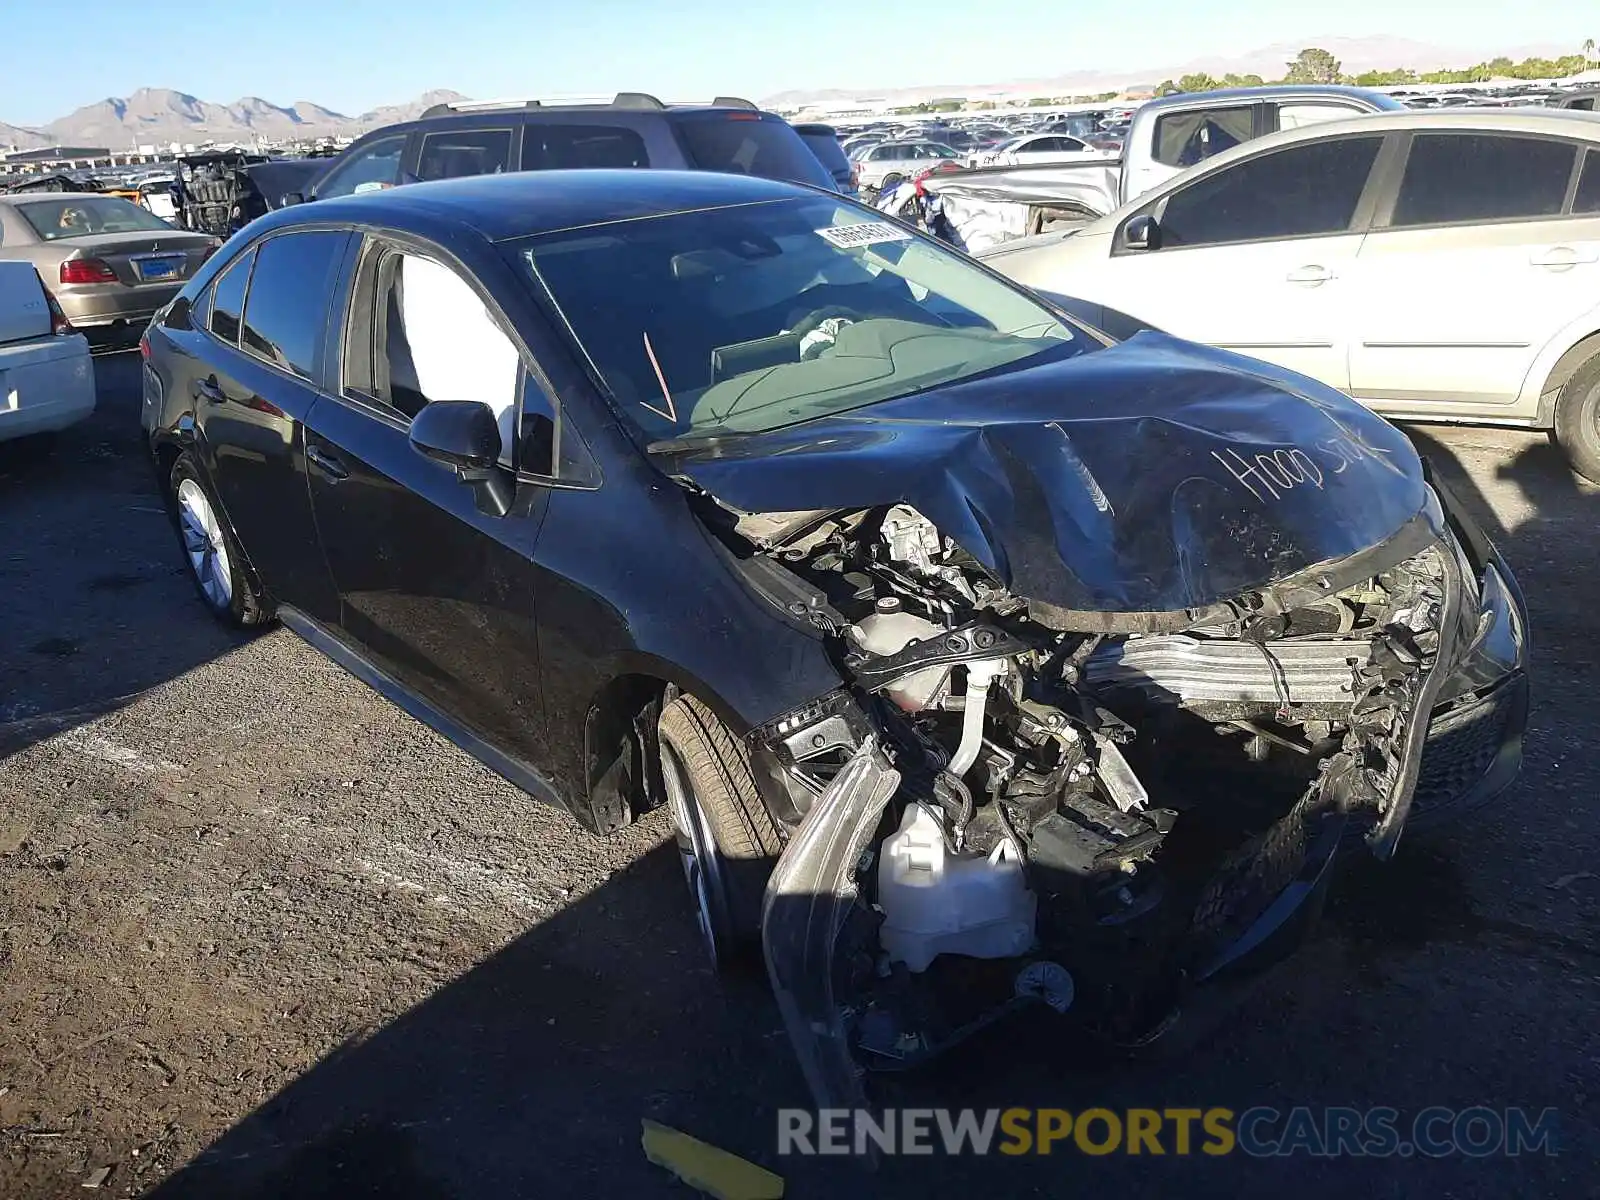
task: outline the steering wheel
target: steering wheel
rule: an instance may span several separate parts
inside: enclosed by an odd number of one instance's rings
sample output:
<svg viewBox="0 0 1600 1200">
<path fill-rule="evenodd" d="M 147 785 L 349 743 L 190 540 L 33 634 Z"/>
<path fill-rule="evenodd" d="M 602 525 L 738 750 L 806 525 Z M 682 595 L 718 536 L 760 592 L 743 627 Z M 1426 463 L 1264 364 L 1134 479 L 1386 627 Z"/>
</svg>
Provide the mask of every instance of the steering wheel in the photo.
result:
<svg viewBox="0 0 1600 1200">
<path fill-rule="evenodd" d="M 836 318 L 854 322 L 866 319 L 859 311 L 847 307 L 834 305 L 819 308 L 805 314 L 791 324 L 791 332 L 803 340 L 808 335 L 820 327 L 824 321 Z"/>
</svg>

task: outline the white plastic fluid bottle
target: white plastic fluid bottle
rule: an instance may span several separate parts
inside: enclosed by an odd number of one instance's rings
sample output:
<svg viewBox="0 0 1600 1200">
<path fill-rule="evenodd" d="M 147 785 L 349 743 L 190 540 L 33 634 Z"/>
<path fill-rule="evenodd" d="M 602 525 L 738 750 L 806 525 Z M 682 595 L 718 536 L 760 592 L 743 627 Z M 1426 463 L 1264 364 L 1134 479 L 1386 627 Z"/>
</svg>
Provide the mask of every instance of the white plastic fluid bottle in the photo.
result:
<svg viewBox="0 0 1600 1200">
<path fill-rule="evenodd" d="M 1014 957 L 1027 951 L 1034 939 L 1036 897 L 1027 887 L 1017 849 L 1008 837 L 987 854 L 956 854 L 947 849 L 940 821 L 919 804 L 908 806 L 897 832 L 883 842 L 879 861 L 878 900 L 885 917 L 879 940 L 892 961 L 902 962 L 913 972 L 923 972 L 937 955 L 946 953 L 985 958 Z"/>
</svg>

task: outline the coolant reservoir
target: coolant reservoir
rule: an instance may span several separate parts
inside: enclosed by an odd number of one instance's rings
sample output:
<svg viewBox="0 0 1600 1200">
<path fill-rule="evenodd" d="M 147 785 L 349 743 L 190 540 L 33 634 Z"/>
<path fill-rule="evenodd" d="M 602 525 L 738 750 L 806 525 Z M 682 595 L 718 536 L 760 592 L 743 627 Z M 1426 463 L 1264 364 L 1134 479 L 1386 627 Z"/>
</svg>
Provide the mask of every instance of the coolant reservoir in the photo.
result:
<svg viewBox="0 0 1600 1200">
<path fill-rule="evenodd" d="M 1009 839 L 1002 840 L 989 855 L 953 854 L 947 849 L 939 821 L 920 805 L 908 806 L 898 831 L 883 842 L 879 858 L 878 901 L 886 916 L 879 937 L 891 960 L 905 963 L 912 972 L 923 972 L 937 954 L 950 953 L 982 958 L 1014 957 L 1027 951 L 1034 938 L 1036 898 L 1026 885 L 1017 850 Z"/>
<path fill-rule="evenodd" d="M 941 636 L 945 631 L 933 622 L 902 610 L 897 598 L 888 597 L 879 600 L 877 610 L 854 625 L 856 643 L 869 653 L 880 656 L 895 655 L 914 641 L 923 641 Z M 949 667 L 934 667 L 905 676 L 886 689 L 886 693 L 903 711 L 919 711 L 929 704 L 949 673 Z"/>
</svg>

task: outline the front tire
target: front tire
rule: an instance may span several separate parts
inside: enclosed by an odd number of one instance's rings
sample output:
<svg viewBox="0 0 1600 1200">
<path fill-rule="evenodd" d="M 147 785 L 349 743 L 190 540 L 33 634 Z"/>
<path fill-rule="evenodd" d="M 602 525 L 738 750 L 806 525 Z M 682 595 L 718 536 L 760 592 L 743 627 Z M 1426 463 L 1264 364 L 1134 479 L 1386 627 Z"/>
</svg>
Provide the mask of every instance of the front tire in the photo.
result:
<svg viewBox="0 0 1600 1200">
<path fill-rule="evenodd" d="M 658 723 L 662 779 L 677 833 L 678 847 L 702 939 L 715 967 L 721 968 L 750 957 L 759 943 L 764 889 L 782 847 L 777 827 L 758 791 L 744 745 L 700 700 L 681 695 L 664 708 Z"/>
<path fill-rule="evenodd" d="M 1600 483 L 1600 355 L 1580 366 L 1563 387 L 1557 401 L 1554 420 L 1554 439 L 1567 455 L 1574 470 L 1592 482 Z"/>
<path fill-rule="evenodd" d="M 219 621 L 236 628 L 255 628 L 271 620 L 271 605 L 248 576 L 238 544 L 222 518 L 220 505 L 202 478 L 190 453 L 180 454 L 170 473 L 167 499 L 191 579 L 203 604 Z"/>
</svg>

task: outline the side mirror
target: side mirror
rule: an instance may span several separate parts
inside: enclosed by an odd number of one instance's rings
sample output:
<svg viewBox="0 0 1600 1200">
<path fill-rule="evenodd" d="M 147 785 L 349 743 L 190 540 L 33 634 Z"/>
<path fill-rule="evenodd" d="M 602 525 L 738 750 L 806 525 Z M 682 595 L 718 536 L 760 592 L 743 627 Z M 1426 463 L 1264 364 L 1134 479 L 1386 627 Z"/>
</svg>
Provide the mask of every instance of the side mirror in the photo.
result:
<svg viewBox="0 0 1600 1200">
<path fill-rule="evenodd" d="M 1130 218 L 1123 226 L 1120 240 L 1122 249 L 1129 251 L 1147 251 L 1161 249 L 1161 232 L 1159 224 L 1154 217 L 1147 214 L 1141 214 Z"/>
<path fill-rule="evenodd" d="M 410 430 L 410 443 L 422 456 L 454 468 L 459 479 L 472 487 L 480 511 L 502 517 L 509 511 L 514 492 L 514 476 L 499 466 L 502 445 L 497 419 L 488 405 L 478 401 L 435 401 L 426 405 L 413 419 Z"/>
</svg>

